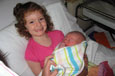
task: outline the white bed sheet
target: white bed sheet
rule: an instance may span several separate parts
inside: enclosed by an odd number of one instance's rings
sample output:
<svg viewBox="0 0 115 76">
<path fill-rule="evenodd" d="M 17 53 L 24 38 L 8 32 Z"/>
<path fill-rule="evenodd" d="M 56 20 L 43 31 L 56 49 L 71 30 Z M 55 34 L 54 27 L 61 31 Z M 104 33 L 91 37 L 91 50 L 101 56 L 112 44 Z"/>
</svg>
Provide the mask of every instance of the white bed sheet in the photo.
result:
<svg viewBox="0 0 115 76">
<path fill-rule="evenodd" d="M 115 76 L 115 50 L 110 50 L 112 49 L 107 48 L 102 45 L 99 44 L 96 52 L 95 55 L 94 63 L 97 64 L 98 64 L 104 61 L 108 61 L 108 63 L 113 70 L 114 74 L 114 76 Z"/>
<path fill-rule="evenodd" d="M 105 47 L 105 46 L 102 45 L 97 43 L 98 42 L 93 41 L 89 39 L 88 42 L 88 46 L 86 51 L 88 58 L 89 61 L 95 63 L 97 65 L 104 61 L 108 61 L 109 66 L 113 69 L 114 74 L 115 76 L 115 51 Z"/>
</svg>

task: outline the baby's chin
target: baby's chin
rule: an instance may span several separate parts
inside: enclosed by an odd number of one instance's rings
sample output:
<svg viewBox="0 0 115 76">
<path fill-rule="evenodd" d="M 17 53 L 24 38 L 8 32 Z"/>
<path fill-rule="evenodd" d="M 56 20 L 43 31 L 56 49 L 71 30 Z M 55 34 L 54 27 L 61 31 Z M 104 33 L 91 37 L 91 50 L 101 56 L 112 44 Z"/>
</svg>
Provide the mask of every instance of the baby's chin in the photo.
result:
<svg viewBox="0 0 115 76">
<path fill-rule="evenodd" d="M 65 46 L 72 46 L 77 44 L 65 44 Z"/>
<path fill-rule="evenodd" d="M 65 45 L 66 47 L 69 46 L 74 46 L 72 45 Z"/>
</svg>

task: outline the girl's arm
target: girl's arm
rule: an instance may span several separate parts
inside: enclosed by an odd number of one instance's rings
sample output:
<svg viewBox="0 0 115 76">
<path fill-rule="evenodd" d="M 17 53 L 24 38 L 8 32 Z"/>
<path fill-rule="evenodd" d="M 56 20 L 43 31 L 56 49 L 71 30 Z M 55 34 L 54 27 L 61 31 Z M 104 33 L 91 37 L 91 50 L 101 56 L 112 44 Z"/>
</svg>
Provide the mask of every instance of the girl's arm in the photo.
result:
<svg viewBox="0 0 115 76">
<path fill-rule="evenodd" d="M 35 75 L 36 76 L 38 76 L 40 74 L 41 70 L 41 68 L 40 63 L 36 62 L 28 61 L 27 62 L 32 71 Z"/>
</svg>

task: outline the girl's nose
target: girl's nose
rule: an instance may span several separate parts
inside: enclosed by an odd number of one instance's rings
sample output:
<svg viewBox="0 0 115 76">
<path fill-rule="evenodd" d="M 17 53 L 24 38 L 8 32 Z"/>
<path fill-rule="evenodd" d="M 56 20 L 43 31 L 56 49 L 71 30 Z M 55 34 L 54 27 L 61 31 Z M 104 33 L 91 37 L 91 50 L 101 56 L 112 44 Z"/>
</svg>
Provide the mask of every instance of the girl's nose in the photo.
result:
<svg viewBox="0 0 115 76">
<path fill-rule="evenodd" d="M 36 24 L 36 26 L 41 26 L 41 22 L 39 21 L 37 21 Z"/>
</svg>

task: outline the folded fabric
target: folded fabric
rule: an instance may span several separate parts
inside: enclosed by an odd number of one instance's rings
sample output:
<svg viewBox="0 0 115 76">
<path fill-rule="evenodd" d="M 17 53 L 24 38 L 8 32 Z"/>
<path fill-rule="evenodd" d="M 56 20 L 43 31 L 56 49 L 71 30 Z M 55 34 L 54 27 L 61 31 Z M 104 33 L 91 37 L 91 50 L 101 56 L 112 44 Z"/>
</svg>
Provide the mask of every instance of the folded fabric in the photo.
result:
<svg viewBox="0 0 115 76">
<path fill-rule="evenodd" d="M 74 76 L 75 74 L 75 76 L 79 74 L 83 70 L 84 66 L 84 62 L 83 58 L 87 44 L 86 40 L 85 42 L 84 40 L 83 42 L 77 45 L 72 46 L 70 47 L 66 47 L 55 50 L 53 54 L 54 54 L 54 59 L 53 59 L 54 61 L 57 65 L 57 67 L 60 66 L 62 67 L 57 69 L 59 69 L 59 73 L 58 76 Z M 52 70 L 56 67 L 52 68 L 50 69 Z"/>
<path fill-rule="evenodd" d="M 108 61 L 105 61 L 101 63 L 100 62 L 99 67 L 98 76 L 114 76 L 113 71 L 110 67 L 108 63 Z"/>
<path fill-rule="evenodd" d="M 0 63 L 0 76 L 20 76 L 16 74 L 16 73 L 6 66 L 4 64 L 1 60 Z"/>
<path fill-rule="evenodd" d="M 98 65 L 96 65 L 90 62 L 89 64 L 88 62 L 88 69 L 89 73 L 88 71 L 88 76 L 114 76 L 113 71 L 110 67 L 108 63 L 108 61 L 103 61 L 105 62 L 102 62 Z"/>
</svg>

